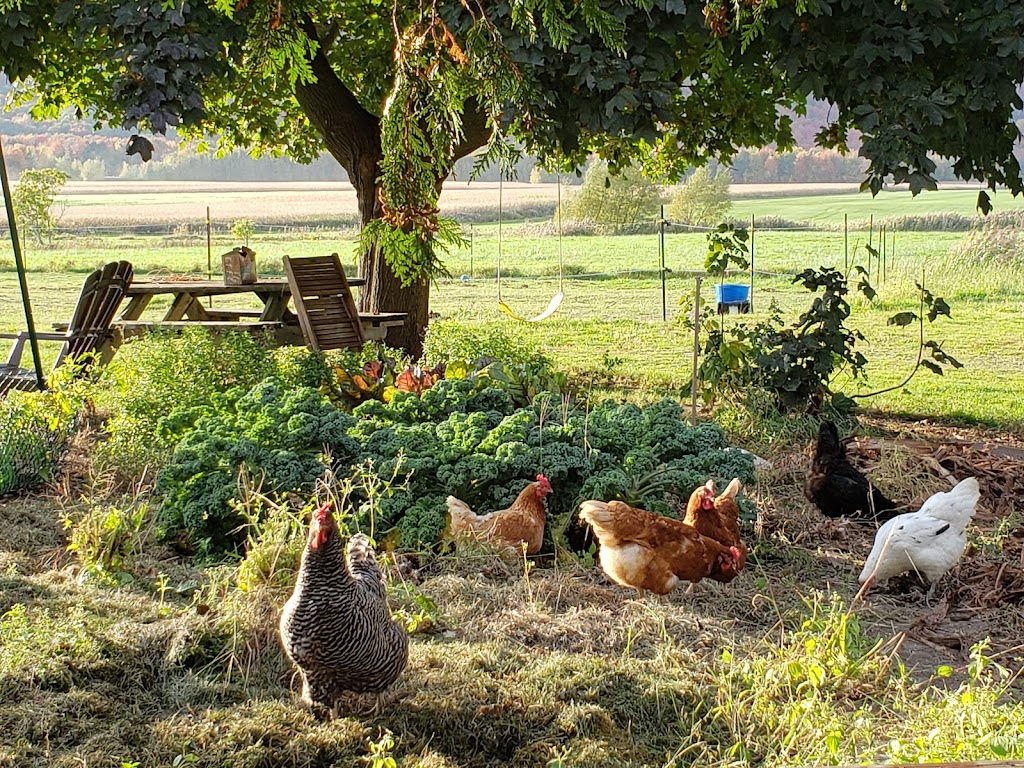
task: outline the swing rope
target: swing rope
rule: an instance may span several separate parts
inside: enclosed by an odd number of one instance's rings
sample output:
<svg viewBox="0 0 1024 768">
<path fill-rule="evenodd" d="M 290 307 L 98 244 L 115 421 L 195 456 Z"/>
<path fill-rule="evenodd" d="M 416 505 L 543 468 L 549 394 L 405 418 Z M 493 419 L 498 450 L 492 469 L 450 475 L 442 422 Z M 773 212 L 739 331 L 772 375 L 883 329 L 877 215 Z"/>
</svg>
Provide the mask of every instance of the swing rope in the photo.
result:
<svg viewBox="0 0 1024 768">
<path fill-rule="evenodd" d="M 564 297 L 563 287 L 564 275 L 562 244 L 561 199 L 560 175 L 557 179 L 557 192 L 558 208 L 557 212 L 558 226 L 559 282 L 559 290 L 553 297 L 544 311 L 533 317 L 524 317 L 515 312 L 502 298 L 501 289 L 501 260 L 502 248 L 503 176 L 499 176 L 498 244 L 497 265 L 497 295 L 499 308 L 506 314 L 514 319 L 526 322 L 539 322 L 551 316 L 559 307 Z"/>
</svg>

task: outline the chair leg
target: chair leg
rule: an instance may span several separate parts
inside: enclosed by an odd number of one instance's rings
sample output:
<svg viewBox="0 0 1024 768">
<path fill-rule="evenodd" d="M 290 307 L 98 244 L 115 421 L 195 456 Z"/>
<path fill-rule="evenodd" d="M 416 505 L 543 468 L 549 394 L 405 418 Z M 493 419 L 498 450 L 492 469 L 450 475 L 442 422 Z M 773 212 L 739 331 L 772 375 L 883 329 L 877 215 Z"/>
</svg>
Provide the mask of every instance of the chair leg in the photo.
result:
<svg viewBox="0 0 1024 768">
<path fill-rule="evenodd" d="M 24 349 L 24 345 L 28 338 L 27 332 L 19 332 L 17 337 L 14 342 L 7 363 L 10 367 L 20 367 Z"/>
</svg>

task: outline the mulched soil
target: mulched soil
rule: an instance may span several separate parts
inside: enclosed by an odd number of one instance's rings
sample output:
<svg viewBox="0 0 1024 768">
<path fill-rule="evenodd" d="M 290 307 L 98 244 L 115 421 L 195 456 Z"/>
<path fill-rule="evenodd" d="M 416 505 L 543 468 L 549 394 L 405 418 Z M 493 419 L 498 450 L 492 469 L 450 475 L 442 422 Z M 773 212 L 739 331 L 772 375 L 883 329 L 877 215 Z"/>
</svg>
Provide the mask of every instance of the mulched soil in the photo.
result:
<svg viewBox="0 0 1024 768">
<path fill-rule="evenodd" d="M 967 476 L 978 477 L 982 495 L 974 521 L 976 529 L 962 561 L 941 584 L 931 605 L 924 600 L 925 585 L 915 576 L 899 577 L 869 593 L 860 611 L 894 634 L 902 634 L 901 655 L 906 663 L 930 666 L 967 661 L 970 646 L 988 636 L 991 641 L 990 655 L 1011 668 L 1021 668 L 1024 655 L 1024 440 L 1019 435 L 978 427 L 953 426 L 932 420 L 911 420 L 872 415 L 860 420 L 869 437 L 858 437 L 848 443 L 848 457 L 893 498 L 905 501 L 910 509 L 918 507 L 931 493 L 948 489 Z M 825 549 L 834 547 L 860 557 L 857 569 L 873 543 L 874 527 L 819 519 L 814 532 L 831 540 Z M 793 473 L 801 480 L 806 464 Z"/>
</svg>

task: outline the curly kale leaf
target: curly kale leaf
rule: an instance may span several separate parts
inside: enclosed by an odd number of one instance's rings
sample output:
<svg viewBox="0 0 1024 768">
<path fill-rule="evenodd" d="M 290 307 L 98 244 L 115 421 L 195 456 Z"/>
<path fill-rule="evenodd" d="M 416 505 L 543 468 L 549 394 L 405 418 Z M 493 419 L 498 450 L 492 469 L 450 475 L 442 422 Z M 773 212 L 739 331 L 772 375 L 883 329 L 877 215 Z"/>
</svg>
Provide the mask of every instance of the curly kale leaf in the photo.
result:
<svg viewBox="0 0 1024 768">
<path fill-rule="evenodd" d="M 412 549 L 420 549 L 433 546 L 439 541 L 446 524 L 447 510 L 444 497 L 439 495 L 427 495 L 419 498 L 404 509 L 404 513 L 397 525 L 401 535 L 400 542 L 402 546 Z"/>
<path fill-rule="evenodd" d="M 494 453 L 502 444 L 515 442 L 520 443 L 526 443 L 530 440 L 531 432 L 536 429 L 536 417 L 529 409 L 523 409 L 504 418 L 495 428 L 491 430 L 481 442 L 479 448 L 480 453 Z"/>
</svg>

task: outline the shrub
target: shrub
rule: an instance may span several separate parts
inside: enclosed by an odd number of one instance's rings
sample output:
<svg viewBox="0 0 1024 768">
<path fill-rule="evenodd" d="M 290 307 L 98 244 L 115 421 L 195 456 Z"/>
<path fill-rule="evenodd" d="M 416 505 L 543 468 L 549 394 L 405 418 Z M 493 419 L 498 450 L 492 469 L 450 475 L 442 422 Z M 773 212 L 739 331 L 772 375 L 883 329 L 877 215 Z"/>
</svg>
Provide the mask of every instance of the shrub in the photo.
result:
<svg viewBox="0 0 1024 768">
<path fill-rule="evenodd" d="M 643 175 L 639 169 L 632 167 L 625 168 L 615 175 L 610 174 L 607 161 L 594 162 L 587 170 L 580 190 L 562 208 L 563 227 L 569 221 L 592 221 L 599 226 L 606 226 L 616 229 L 638 224 L 653 217 L 662 197 L 661 188 Z"/>
<path fill-rule="evenodd" d="M 23 171 L 12 195 L 12 202 L 20 223 L 29 231 L 33 232 L 38 243 L 52 242 L 58 218 L 54 211 L 56 200 L 69 178 L 66 172 L 52 168 L 30 169 Z"/>
<path fill-rule="evenodd" d="M 423 358 L 431 363 L 449 363 L 456 362 L 472 364 L 480 360 L 499 360 L 511 367 L 538 362 L 550 368 L 554 364 L 537 347 L 521 341 L 500 328 L 470 328 L 451 321 L 442 321 L 429 324 L 424 342 Z"/>
<path fill-rule="evenodd" d="M 105 370 L 96 394 L 97 403 L 110 415 L 104 429 L 109 439 L 97 447 L 96 459 L 99 468 L 112 469 L 127 476 L 138 476 L 146 470 L 158 469 L 167 461 L 174 446 L 158 428 L 158 421 L 174 409 L 192 409 L 209 405 L 218 394 L 233 386 L 249 388 L 277 371 L 271 351 L 258 339 L 248 334 L 228 334 L 216 339 L 202 329 L 188 329 L 179 336 L 152 335 L 124 344 Z"/>
<path fill-rule="evenodd" d="M 727 170 L 721 169 L 714 176 L 707 166 L 697 169 L 683 185 L 674 194 L 668 208 L 668 215 L 673 221 L 698 226 L 712 227 L 725 219 L 732 206 L 732 201 L 729 191 L 731 177 Z"/>
<path fill-rule="evenodd" d="M 0 401 L 0 493 L 6 493 L 46 482 L 51 478 L 65 452 L 86 407 L 86 383 L 75 380 L 76 366 L 67 362 L 58 368 L 50 378 L 50 389 L 44 392 L 12 392 Z"/>
</svg>

